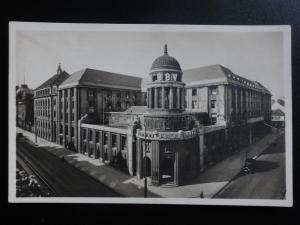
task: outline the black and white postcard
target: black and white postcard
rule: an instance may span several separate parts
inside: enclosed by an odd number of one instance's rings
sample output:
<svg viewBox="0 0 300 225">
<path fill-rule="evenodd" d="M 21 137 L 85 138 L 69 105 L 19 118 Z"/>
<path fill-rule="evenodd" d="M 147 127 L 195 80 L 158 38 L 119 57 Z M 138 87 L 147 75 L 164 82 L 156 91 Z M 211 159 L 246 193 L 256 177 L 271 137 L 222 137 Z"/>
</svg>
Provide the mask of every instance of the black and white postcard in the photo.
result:
<svg viewBox="0 0 300 225">
<path fill-rule="evenodd" d="M 118 203 L 271 206 L 293 206 L 292 173 L 292 119 L 291 76 L 291 26 L 216 26 L 182 25 L 84 24 L 10 22 L 9 27 L 9 201 L 28 203 Z"/>
</svg>

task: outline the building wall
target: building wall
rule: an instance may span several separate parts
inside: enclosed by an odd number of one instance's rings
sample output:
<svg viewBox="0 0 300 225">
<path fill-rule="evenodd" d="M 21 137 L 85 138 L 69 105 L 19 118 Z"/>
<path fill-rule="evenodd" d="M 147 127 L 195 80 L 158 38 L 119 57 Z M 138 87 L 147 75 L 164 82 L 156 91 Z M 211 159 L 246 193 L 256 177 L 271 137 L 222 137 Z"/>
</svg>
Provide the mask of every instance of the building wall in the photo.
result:
<svg viewBox="0 0 300 225">
<path fill-rule="evenodd" d="M 106 119 L 106 111 L 123 111 L 133 105 L 141 105 L 141 93 L 137 91 L 119 90 L 115 90 L 92 87 L 75 86 L 69 88 L 59 89 L 58 100 L 60 106 L 59 111 L 61 116 L 58 119 L 58 123 L 63 129 L 57 128 L 59 136 L 57 143 L 65 146 L 74 145 L 74 150 L 79 151 L 78 146 L 79 137 L 78 134 L 78 120 L 87 114 L 89 116 L 85 122 L 91 124 L 108 124 L 108 116 Z"/>
<path fill-rule="evenodd" d="M 49 87 L 42 90 L 39 90 L 35 91 L 34 108 L 35 122 L 36 132 L 37 136 L 45 139 L 48 141 L 53 141 L 53 129 L 52 129 L 54 121 L 53 120 L 53 97 L 51 94 L 51 88 Z"/>
<path fill-rule="evenodd" d="M 255 118 L 263 116 L 266 122 L 270 122 L 271 110 L 271 95 L 240 86 L 230 84 L 224 85 L 225 84 L 215 85 L 215 84 L 211 86 L 187 87 L 186 92 L 186 101 L 187 105 L 186 112 L 197 112 L 208 113 L 212 124 L 217 123 L 217 124 L 226 123 L 230 125 L 243 124 L 247 123 L 247 120 L 251 118 Z"/>
</svg>

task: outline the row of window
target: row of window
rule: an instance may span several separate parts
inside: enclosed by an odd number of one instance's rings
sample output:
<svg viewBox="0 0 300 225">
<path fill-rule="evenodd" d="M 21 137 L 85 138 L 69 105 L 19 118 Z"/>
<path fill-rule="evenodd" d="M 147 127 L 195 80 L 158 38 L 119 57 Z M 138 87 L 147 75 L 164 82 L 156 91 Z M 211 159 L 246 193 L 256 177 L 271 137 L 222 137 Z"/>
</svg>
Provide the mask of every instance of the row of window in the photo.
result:
<svg viewBox="0 0 300 225">
<path fill-rule="evenodd" d="M 212 86 L 214 87 L 209 87 L 209 93 L 212 95 L 217 95 L 218 94 L 217 87 L 218 86 Z M 197 96 L 197 89 L 192 89 L 192 96 Z"/>
<path fill-rule="evenodd" d="M 89 129 L 82 129 L 82 131 L 83 139 L 86 140 L 87 138 L 87 133 L 88 135 L 88 141 L 93 141 L 93 130 Z M 117 134 L 111 134 L 111 139 L 112 147 L 117 147 Z M 125 150 L 126 148 L 126 137 L 125 135 L 121 135 L 121 146 L 122 150 Z M 96 143 L 100 143 L 101 139 L 100 132 L 96 130 L 95 133 L 95 141 Z M 108 135 L 109 135 L 108 133 L 104 133 L 103 137 L 103 145 L 108 145 L 109 138 Z"/>
<path fill-rule="evenodd" d="M 46 88 L 48 89 L 39 90 L 35 91 L 35 96 L 38 97 L 48 95 L 50 94 L 50 88 Z"/>
<path fill-rule="evenodd" d="M 50 110 L 51 108 L 50 103 L 50 99 L 48 98 L 44 98 L 46 99 L 36 99 L 35 102 L 35 112 L 37 117 L 48 117 L 49 119 L 50 115 Z"/>
</svg>

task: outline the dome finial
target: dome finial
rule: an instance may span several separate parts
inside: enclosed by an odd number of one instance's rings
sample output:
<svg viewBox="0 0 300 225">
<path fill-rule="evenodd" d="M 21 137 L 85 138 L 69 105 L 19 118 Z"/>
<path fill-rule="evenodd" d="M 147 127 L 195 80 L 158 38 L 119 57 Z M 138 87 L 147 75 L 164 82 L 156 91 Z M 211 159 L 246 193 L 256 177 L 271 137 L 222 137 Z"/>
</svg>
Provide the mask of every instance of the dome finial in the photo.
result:
<svg viewBox="0 0 300 225">
<path fill-rule="evenodd" d="M 59 65 L 57 69 L 57 74 L 58 74 L 62 73 L 61 64 L 60 62 Z"/>
<path fill-rule="evenodd" d="M 165 44 L 164 49 L 164 55 L 168 55 L 167 44 Z"/>
</svg>

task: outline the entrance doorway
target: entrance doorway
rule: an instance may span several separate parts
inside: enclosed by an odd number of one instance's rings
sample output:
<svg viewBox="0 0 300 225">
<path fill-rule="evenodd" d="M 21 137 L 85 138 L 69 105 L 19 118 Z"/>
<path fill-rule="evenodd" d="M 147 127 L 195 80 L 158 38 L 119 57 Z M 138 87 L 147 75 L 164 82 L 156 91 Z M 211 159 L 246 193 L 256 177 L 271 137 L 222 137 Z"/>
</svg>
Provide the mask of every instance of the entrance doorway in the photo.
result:
<svg viewBox="0 0 300 225">
<path fill-rule="evenodd" d="M 169 157 L 165 157 L 162 161 L 162 182 L 164 183 L 173 182 L 174 180 L 174 159 L 172 157 L 168 156 Z"/>
</svg>

